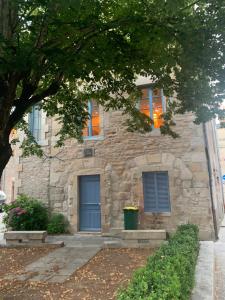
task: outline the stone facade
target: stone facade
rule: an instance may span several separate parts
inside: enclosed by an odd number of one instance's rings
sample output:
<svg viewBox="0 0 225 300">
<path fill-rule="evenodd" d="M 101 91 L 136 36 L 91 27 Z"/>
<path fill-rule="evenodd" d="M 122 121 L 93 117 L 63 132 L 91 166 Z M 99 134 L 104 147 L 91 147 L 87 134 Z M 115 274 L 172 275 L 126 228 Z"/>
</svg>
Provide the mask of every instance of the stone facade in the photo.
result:
<svg viewBox="0 0 225 300">
<path fill-rule="evenodd" d="M 149 134 L 130 133 L 123 126 L 124 117 L 121 111 L 104 112 L 102 108 L 100 112 L 101 126 L 101 134 L 96 139 L 86 140 L 81 144 L 74 140 L 68 140 L 63 148 L 55 148 L 56 135 L 59 126 L 55 120 L 45 118 L 45 142 L 43 146 L 45 156 L 41 159 L 36 157 L 18 158 L 15 177 L 18 181 L 15 193 L 25 193 L 40 199 L 50 206 L 53 211 L 62 212 L 69 218 L 72 233 L 79 231 L 79 203 L 78 180 L 79 176 L 83 175 L 100 174 L 101 221 L 102 227 L 102 233 L 107 234 L 123 227 L 123 207 L 134 204 L 140 207 L 140 221 L 139 228 L 144 229 L 164 229 L 168 232 L 174 232 L 178 224 L 194 223 L 199 226 L 201 239 L 214 239 L 216 234 L 215 228 L 221 223 L 223 216 L 223 201 L 220 169 L 217 152 L 214 122 L 208 123 L 204 134 L 203 125 L 194 125 L 192 114 L 180 115 L 176 116 L 176 132 L 181 136 L 176 139 L 166 136 L 161 136 L 159 129 L 155 129 Z M 169 187 L 171 206 L 171 213 L 148 213 L 144 212 L 142 173 L 148 171 L 168 171 L 169 177 Z M 84 151 L 87 147 L 93 149 L 93 157 L 84 157 Z M 8 165 L 5 176 L 8 174 Z"/>
</svg>

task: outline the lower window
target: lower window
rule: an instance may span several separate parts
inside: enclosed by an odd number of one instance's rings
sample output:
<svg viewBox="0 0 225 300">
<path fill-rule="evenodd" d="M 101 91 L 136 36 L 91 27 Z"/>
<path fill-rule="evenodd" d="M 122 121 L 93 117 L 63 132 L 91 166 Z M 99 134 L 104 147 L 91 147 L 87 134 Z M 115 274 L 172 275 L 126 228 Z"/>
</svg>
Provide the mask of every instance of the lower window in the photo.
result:
<svg viewBox="0 0 225 300">
<path fill-rule="evenodd" d="M 147 212 L 170 212 L 171 210 L 170 200 L 169 193 L 169 185 L 168 172 L 166 171 L 160 171 L 156 172 L 144 172 L 142 175 L 143 180 L 144 202 L 144 211 Z"/>
</svg>

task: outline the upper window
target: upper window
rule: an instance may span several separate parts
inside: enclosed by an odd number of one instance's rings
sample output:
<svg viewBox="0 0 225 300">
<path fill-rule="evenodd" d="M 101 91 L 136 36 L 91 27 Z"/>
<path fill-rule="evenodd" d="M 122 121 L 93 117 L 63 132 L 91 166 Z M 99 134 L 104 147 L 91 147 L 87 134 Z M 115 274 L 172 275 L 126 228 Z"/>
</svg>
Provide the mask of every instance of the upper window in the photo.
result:
<svg viewBox="0 0 225 300">
<path fill-rule="evenodd" d="M 169 187 L 168 172 L 164 171 L 159 171 L 157 172 L 144 172 L 142 177 L 143 179 L 144 202 L 144 211 L 147 212 L 170 212 L 171 210 L 170 206 Z"/>
<path fill-rule="evenodd" d="M 162 90 L 158 89 L 144 88 L 141 89 L 142 94 L 139 106 L 140 111 L 149 117 L 154 121 L 154 126 L 155 128 L 159 128 L 163 123 L 162 114 L 165 110 L 165 98 L 163 94 Z"/>
<path fill-rule="evenodd" d="M 89 100 L 88 103 L 88 108 L 89 118 L 87 122 L 87 124 L 83 130 L 83 136 L 86 137 L 91 137 L 100 135 L 100 122 L 99 107 L 96 101 L 92 100 Z"/>
<path fill-rule="evenodd" d="M 42 114 L 39 106 L 37 105 L 36 105 L 32 107 L 32 110 L 30 114 L 29 115 L 28 119 L 29 129 L 36 141 L 40 141 L 41 139 L 41 122 Z"/>
</svg>

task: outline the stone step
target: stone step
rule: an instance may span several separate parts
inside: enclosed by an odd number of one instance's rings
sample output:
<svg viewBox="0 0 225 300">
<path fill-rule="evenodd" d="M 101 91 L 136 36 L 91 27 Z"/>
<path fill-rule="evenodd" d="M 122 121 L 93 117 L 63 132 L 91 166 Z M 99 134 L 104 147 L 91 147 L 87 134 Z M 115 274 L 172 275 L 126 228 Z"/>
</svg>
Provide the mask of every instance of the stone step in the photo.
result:
<svg viewBox="0 0 225 300">
<path fill-rule="evenodd" d="M 166 230 L 122 230 L 122 238 L 125 240 L 166 240 Z"/>
<path fill-rule="evenodd" d="M 145 240 L 139 239 L 135 240 L 133 239 L 131 240 L 123 240 L 122 243 L 122 247 L 125 248 L 158 248 L 163 244 L 168 242 L 165 240 Z"/>
<path fill-rule="evenodd" d="M 105 241 L 103 245 L 103 248 L 120 248 L 124 247 L 122 246 L 122 242 L 121 240 L 119 241 Z"/>
<path fill-rule="evenodd" d="M 123 229 L 124 228 L 111 228 L 110 231 L 109 235 L 113 237 L 121 237 Z"/>
<path fill-rule="evenodd" d="M 167 242 L 168 241 L 162 240 L 120 240 L 116 241 L 105 241 L 103 245 L 103 248 L 157 248 L 161 246 L 163 244 Z"/>
</svg>

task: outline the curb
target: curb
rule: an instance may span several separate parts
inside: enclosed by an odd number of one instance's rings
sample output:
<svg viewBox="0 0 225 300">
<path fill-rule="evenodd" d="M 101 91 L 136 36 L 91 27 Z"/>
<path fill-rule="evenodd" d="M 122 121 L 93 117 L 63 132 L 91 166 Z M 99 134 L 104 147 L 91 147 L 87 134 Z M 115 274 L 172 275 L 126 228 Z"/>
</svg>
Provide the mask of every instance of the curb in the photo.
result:
<svg viewBox="0 0 225 300">
<path fill-rule="evenodd" d="M 203 241 L 205 242 L 200 242 L 200 249 L 196 268 L 195 275 L 195 286 L 192 293 L 192 300 L 214 300 L 214 266 L 215 262 L 214 257 L 214 242 L 212 241 Z"/>
</svg>

